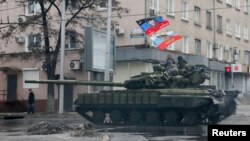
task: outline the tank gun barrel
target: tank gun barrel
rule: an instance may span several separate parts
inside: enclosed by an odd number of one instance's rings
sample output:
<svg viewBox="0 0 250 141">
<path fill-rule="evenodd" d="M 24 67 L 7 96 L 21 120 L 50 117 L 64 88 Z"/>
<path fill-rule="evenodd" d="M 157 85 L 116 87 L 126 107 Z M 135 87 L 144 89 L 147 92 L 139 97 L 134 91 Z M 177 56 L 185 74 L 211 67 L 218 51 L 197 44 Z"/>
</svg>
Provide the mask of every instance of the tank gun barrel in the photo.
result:
<svg viewBox="0 0 250 141">
<path fill-rule="evenodd" d="M 49 84 L 54 84 L 65 85 L 69 84 L 74 85 L 85 85 L 100 86 L 111 86 L 120 87 L 124 87 L 124 84 L 123 83 L 115 82 L 99 81 L 92 81 L 76 80 L 25 80 L 25 83 L 34 83 Z"/>
</svg>

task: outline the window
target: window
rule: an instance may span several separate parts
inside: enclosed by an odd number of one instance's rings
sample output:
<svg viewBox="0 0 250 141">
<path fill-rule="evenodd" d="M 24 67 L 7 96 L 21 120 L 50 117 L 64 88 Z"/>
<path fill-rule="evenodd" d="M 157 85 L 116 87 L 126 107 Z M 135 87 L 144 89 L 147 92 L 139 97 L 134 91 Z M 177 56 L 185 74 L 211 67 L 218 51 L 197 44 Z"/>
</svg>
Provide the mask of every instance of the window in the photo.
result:
<svg viewBox="0 0 250 141">
<path fill-rule="evenodd" d="M 206 11 L 206 25 L 207 29 L 212 29 L 212 15 L 210 11 Z"/>
<path fill-rule="evenodd" d="M 99 0 L 99 3 L 97 11 L 98 9 L 98 11 L 107 10 L 108 5 L 108 1 L 106 0 Z"/>
<path fill-rule="evenodd" d="M 212 54 L 213 56 L 212 57 L 216 59 L 219 59 L 219 45 L 216 43 L 214 43 L 212 47 Z"/>
<path fill-rule="evenodd" d="M 182 19 L 187 20 L 188 20 L 188 4 L 186 0 L 183 0 L 182 3 Z"/>
<path fill-rule="evenodd" d="M 187 53 L 189 53 L 189 40 L 188 36 L 183 36 L 183 45 L 182 52 Z"/>
<path fill-rule="evenodd" d="M 212 58 L 212 52 L 213 46 L 211 42 L 207 42 L 207 56 L 208 58 Z"/>
<path fill-rule="evenodd" d="M 159 12 L 159 0 L 152 0 L 152 4 L 151 9 L 153 9 L 158 12 Z"/>
<path fill-rule="evenodd" d="M 81 7 L 77 4 L 80 4 L 76 1 L 68 1 L 70 2 L 68 8 L 69 6 L 69 8 L 72 12 L 76 12 L 78 9 L 79 8 Z"/>
<path fill-rule="evenodd" d="M 223 60 L 223 56 L 224 48 L 221 44 L 219 47 L 219 54 L 218 58 L 219 60 Z"/>
<path fill-rule="evenodd" d="M 238 10 L 240 10 L 240 0 L 235 0 L 235 5 L 236 3 L 235 8 Z"/>
<path fill-rule="evenodd" d="M 167 0 L 167 14 L 170 15 L 174 16 L 174 0 Z"/>
<path fill-rule="evenodd" d="M 244 11 L 244 13 L 248 13 L 248 6 L 249 8 L 248 2 L 249 4 L 248 0 L 244 0 L 243 6 L 244 5 L 243 7 Z"/>
<path fill-rule="evenodd" d="M 217 16 L 217 32 L 222 33 L 222 16 L 218 15 Z"/>
<path fill-rule="evenodd" d="M 65 49 L 69 49 L 76 48 L 76 43 L 77 39 L 76 32 L 72 31 L 68 31 L 67 33 L 66 31 L 65 42 Z"/>
<path fill-rule="evenodd" d="M 38 51 L 40 49 L 41 45 L 41 35 L 39 34 L 35 34 L 33 35 L 29 35 L 27 39 L 28 39 L 28 43 L 27 41 L 28 45 L 27 43 L 27 48 L 25 48 L 25 51 L 28 51 L 26 52 L 31 51 Z"/>
<path fill-rule="evenodd" d="M 231 35 L 232 33 L 231 24 L 231 20 L 230 19 L 226 19 L 226 31 L 227 35 Z"/>
<path fill-rule="evenodd" d="M 195 54 L 200 55 L 201 55 L 201 40 L 199 39 L 195 39 Z"/>
<path fill-rule="evenodd" d="M 240 23 L 236 23 L 236 38 L 241 38 L 241 34 Z"/>
<path fill-rule="evenodd" d="M 31 0 L 27 1 L 27 4 L 25 10 L 25 15 L 28 16 L 39 14 L 41 14 L 41 8 L 39 3 L 35 1 Z"/>
<path fill-rule="evenodd" d="M 194 7 L 195 15 L 195 23 L 199 25 L 200 25 L 201 21 L 200 23 L 201 20 L 199 19 L 201 19 L 200 14 L 200 8 L 196 6 Z"/>
<path fill-rule="evenodd" d="M 231 62 L 232 58 L 232 52 L 230 47 L 229 46 L 225 46 L 224 49 L 224 53 L 223 57 L 225 61 Z"/>
<path fill-rule="evenodd" d="M 249 65 L 250 63 L 250 52 L 248 51 L 244 51 L 244 64 L 245 64 Z"/>
<path fill-rule="evenodd" d="M 232 6 L 232 0 L 226 0 L 227 5 Z"/>
<path fill-rule="evenodd" d="M 249 33 L 248 27 L 244 26 L 244 40 L 248 41 L 249 39 L 248 33 Z"/>
<path fill-rule="evenodd" d="M 169 50 L 175 50 L 175 43 L 173 43 L 171 44 L 166 48 Z"/>
</svg>

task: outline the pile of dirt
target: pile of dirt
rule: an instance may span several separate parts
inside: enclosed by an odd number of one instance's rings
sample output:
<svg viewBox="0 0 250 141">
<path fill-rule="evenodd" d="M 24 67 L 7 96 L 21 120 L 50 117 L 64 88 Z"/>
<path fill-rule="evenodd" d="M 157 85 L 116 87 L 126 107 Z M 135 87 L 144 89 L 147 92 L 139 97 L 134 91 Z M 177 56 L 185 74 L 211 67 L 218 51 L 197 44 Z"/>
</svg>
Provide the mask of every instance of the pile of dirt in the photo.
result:
<svg viewBox="0 0 250 141">
<path fill-rule="evenodd" d="M 73 129 L 70 134 L 72 136 L 77 137 L 84 136 L 93 137 L 98 135 L 96 131 L 95 132 L 93 127 L 92 124 L 81 124 L 78 126 L 73 127 Z"/>
<path fill-rule="evenodd" d="M 40 135 L 57 134 L 61 134 L 69 131 L 72 130 L 72 127 L 66 125 L 62 123 L 42 121 L 43 122 L 41 122 L 34 124 L 28 128 L 26 132 L 31 135 Z"/>
<path fill-rule="evenodd" d="M 97 132 L 94 129 L 92 125 L 93 124 L 82 124 L 73 126 L 69 126 L 62 123 L 56 122 L 48 122 L 43 121 L 38 123 L 37 123 L 30 126 L 26 131 L 27 134 L 30 135 L 40 135 L 57 134 L 67 133 L 69 132 L 71 136 L 77 137 L 84 136 L 88 136 L 90 137 L 97 136 Z"/>
</svg>

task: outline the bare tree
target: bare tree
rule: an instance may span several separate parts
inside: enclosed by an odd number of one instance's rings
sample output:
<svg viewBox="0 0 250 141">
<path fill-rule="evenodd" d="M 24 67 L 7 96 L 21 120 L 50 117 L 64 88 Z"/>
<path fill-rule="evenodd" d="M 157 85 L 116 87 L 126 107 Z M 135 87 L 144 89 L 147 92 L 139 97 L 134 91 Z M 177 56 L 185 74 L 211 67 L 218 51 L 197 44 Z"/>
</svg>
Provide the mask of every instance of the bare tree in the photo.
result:
<svg viewBox="0 0 250 141">
<path fill-rule="evenodd" d="M 28 27 L 31 25 L 36 26 L 40 26 L 41 31 L 43 34 L 44 48 L 43 52 L 45 57 L 47 79 L 51 80 L 55 79 L 55 74 L 56 66 L 58 55 L 60 48 L 60 39 L 61 41 L 60 32 L 60 24 L 59 19 L 60 21 L 61 12 L 59 6 L 61 1 L 55 0 L 32 0 L 39 4 L 41 10 L 39 16 L 30 17 L 26 23 L 25 22 L 26 26 L 17 24 L 9 24 L 0 28 L 1 37 L 7 44 L 11 36 L 16 32 L 25 31 L 24 27 Z M 87 23 L 92 25 L 101 27 L 105 25 L 107 17 L 102 16 L 95 8 L 99 5 L 108 0 L 66 0 L 66 12 L 71 14 L 67 14 L 66 28 L 71 29 L 77 25 L 81 27 L 85 27 L 78 21 L 83 20 Z M 47 95 L 47 112 L 51 113 L 55 112 L 54 84 L 48 84 Z M 116 0 L 113 0 L 113 10 L 119 17 L 123 13 L 128 13 L 128 9 L 120 7 L 120 3 Z M 26 6 L 24 1 L 20 1 L 20 5 Z M 57 43 L 52 43 L 52 35 L 55 39 Z M 0 0 L 0 4 L 6 2 L 5 0 Z M 58 21 L 54 20 L 50 20 L 53 16 L 53 19 L 57 17 Z M 83 37 L 79 32 L 78 37 Z M 80 40 L 76 40 L 80 43 L 83 42 Z M 57 12 L 52 14 L 52 10 Z M 57 24 L 59 26 L 51 26 Z M 52 45 L 56 45 L 52 47 Z"/>
</svg>

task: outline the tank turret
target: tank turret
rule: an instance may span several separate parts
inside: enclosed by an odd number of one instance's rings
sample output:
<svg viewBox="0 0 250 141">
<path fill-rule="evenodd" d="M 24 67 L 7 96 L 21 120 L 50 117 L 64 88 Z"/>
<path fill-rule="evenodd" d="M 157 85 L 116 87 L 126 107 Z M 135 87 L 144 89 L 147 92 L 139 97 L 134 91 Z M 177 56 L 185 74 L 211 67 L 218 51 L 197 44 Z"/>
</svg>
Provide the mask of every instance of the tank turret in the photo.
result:
<svg viewBox="0 0 250 141">
<path fill-rule="evenodd" d="M 147 88 L 151 89 L 166 88 L 179 88 L 196 87 L 205 82 L 205 80 L 210 78 L 207 67 L 200 65 L 190 65 L 180 56 L 179 55 L 178 60 L 177 64 L 174 60 L 170 60 L 170 59 L 163 63 L 155 63 L 153 66 L 153 72 L 151 73 L 144 73 L 144 72 L 139 75 L 134 76 L 124 82 L 124 86 L 128 89 L 136 89 Z"/>
</svg>

